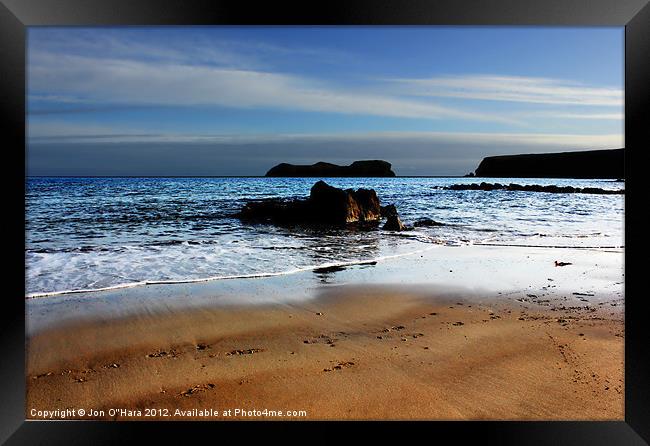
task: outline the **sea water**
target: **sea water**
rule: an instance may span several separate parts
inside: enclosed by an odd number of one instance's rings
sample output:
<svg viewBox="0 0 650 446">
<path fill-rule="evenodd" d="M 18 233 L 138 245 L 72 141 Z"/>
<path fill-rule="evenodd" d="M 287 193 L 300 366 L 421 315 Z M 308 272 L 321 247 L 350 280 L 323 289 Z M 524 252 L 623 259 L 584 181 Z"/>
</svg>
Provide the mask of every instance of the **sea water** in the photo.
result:
<svg viewBox="0 0 650 446">
<path fill-rule="evenodd" d="M 327 183 L 340 188 L 374 188 L 383 204 L 395 204 L 403 222 L 409 225 L 425 217 L 443 224 L 397 233 L 377 230 L 286 228 L 263 224 L 244 223 L 233 216 L 249 199 L 306 197 L 316 178 L 93 178 L 29 177 L 26 181 L 26 297 L 38 297 L 75 292 L 139 286 L 152 283 L 174 283 L 290 274 L 306 270 L 400 258 L 436 244 L 463 246 L 478 244 L 549 248 L 623 248 L 624 195 L 614 195 L 497 191 L 456 191 L 443 189 L 451 184 L 489 182 L 587 187 L 615 190 L 624 188 L 624 183 L 607 180 L 436 178 L 323 178 Z"/>
</svg>

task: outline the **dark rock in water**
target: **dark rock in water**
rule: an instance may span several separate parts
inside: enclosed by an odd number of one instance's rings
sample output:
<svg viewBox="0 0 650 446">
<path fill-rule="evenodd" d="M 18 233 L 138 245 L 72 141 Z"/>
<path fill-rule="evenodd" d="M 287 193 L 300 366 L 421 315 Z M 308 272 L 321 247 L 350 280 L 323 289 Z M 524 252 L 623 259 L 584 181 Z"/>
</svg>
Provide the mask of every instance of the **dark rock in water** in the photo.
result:
<svg viewBox="0 0 650 446">
<path fill-rule="evenodd" d="M 387 218 L 387 217 L 396 216 L 398 215 L 395 205 L 391 204 L 386 206 L 381 206 L 381 216 Z"/>
<path fill-rule="evenodd" d="M 309 207 L 306 199 L 287 200 L 277 199 L 266 199 L 264 200 L 259 200 L 246 203 L 244 208 L 234 216 L 244 221 L 266 223 L 286 224 L 301 220 L 308 211 Z"/>
<path fill-rule="evenodd" d="M 351 223 L 377 223 L 381 217 L 381 210 L 380 203 L 375 191 L 371 189 L 343 190 L 330 186 L 323 181 L 318 181 L 311 189 L 310 198 L 289 200 L 271 199 L 248 202 L 236 216 L 244 221 L 263 222 L 279 224 L 337 225 L 345 225 Z"/>
<path fill-rule="evenodd" d="M 599 150 L 551 153 L 495 156 L 487 157 L 482 160 L 475 172 L 476 176 L 481 177 L 557 178 L 610 178 L 615 179 L 624 177 L 624 155 L 625 149 L 613 149 L 611 150 Z"/>
<path fill-rule="evenodd" d="M 615 194 L 624 194 L 625 190 L 610 190 L 598 188 L 578 188 L 570 186 L 562 186 L 550 185 L 546 186 L 538 185 L 521 185 L 513 183 L 506 185 L 498 183 L 491 184 L 483 182 L 479 184 L 475 183 L 471 184 L 457 184 L 442 188 L 448 190 L 475 190 L 492 191 L 497 190 L 518 191 L 535 192 L 558 193 L 570 193 L 601 194 L 608 195 Z"/>
<path fill-rule="evenodd" d="M 367 160 L 363 161 L 356 161 L 348 166 L 344 166 L 323 162 L 319 162 L 312 165 L 295 165 L 284 163 L 275 166 L 268 171 L 265 176 L 270 177 L 395 177 L 395 173 L 391 169 L 391 164 L 382 160 Z"/>
<path fill-rule="evenodd" d="M 387 221 L 383 227 L 384 230 L 393 231 L 402 231 L 407 229 L 405 225 L 402 223 L 397 214 L 393 215 L 388 216 Z"/>
<path fill-rule="evenodd" d="M 378 221 L 381 216 L 380 203 L 375 191 L 371 189 L 358 189 L 356 192 L 351 189 L 345 190 L 330 186 L 323 181 L 318 181 L 311 189 L 309 202 L 311 209 L 311 214 L 315 217 L 317 221 L 334 224 L 359 222 Z"/>
<path fill-rule="evenodd" d="M 444 223 L 438 222 L 429 218 L 421 218 L 414 222 L 413 225 L 415 227 L 421 227 L 440 226 L 444 226 Z"/>
<path fill-rule="evenodd" d="M 381 209 L 381 216 L 386 218 L 387 220 L 383 227 L 384 230 L 397 231 L 401 231 L 411 229 L 406 226 L 402 223 L 400 219 L 395 205 L 391 204 L 392 205 L 382 206 Z"/>
<path fill-rule="evenodd" d="M 345 266 L 341 266 L 335 265 L 336 266 L 323 267 L 314 269 L 313 272 L 317 274 L 327 274 L 331 273 L 338 272 L 345 270 L 346 268 Z"/>
</svg>

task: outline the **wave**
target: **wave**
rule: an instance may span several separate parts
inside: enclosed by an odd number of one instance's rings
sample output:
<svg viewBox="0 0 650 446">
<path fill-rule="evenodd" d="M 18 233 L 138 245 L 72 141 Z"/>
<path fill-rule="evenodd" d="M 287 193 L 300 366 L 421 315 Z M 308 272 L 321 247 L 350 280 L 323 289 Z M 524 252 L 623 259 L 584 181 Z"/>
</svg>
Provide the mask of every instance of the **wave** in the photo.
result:
<svg viewBox="0 0 650 446">
<path fill-rule="evenodd" d="M 118 284 L 106 287 L 81 289 L 65 290 L 46 292 L 30 293 L 26 295 L 26 299 L 40 298 L 72 294 L 91 293 L 144 286 L 149 285 L 165 285 L 195 283 L 223 280 L 264 278 L 288 275 L 309 271 L 324 270 L 349 266 L 372 264 L 382 261 L 413 255 L 435 249 L 435 245 L 431 247 L 399 254 L 389 255 L 368 259 L 339 262 L 331 262 L 298 268 L 277 272 L 265 272 L 245 274 L 239 274 L 220 276 L 215 276 L 200 278 L 175 279 L 165 280 L 147 280 Z"/>
<path fill-rule="evenodd" d="M 25 252 L 29 253 L 40 254 L 67 253 L 79 253 L 102 252 L 121 252 L 126 250 L 141 249 L 172 246 L 189 246 L 212 245 L 218 245 L 222 242 L 218 240 L 164 240 L 162 241 L 152 241 L 145 243 L 127 245 L 129 244 L 94 246 L 86 245 L 73 247 L 51 248 L 26 248 Z M 256 247 L 263 249 L 269 249 L 264 247 Z"/>
<path fill-rule="evenodd" d="M 173 222 L 176 224 L 191 223 L 210 224 L 216 222 L 221 224 L 225 221 L 231 220 L 235 221 L 232 215 L 238 208 L 231 205 L 232 209 L 225 211 L 221 210 L 217 212 L 198 214 L 186 214 L 170 211 L 164 212 L 159 209 L 151 208 L 153 209 L 144 211 L 137 209 L 134 210 L 128 209 L 119 210 L 117 215 L 90 215 L 67 217 L 61 217 L 47 216 L 47 219 L 33 219 L 33 221 L 26 220 L 26 224 L 32 226 L 41 224 L 45 224 L 53 226 L 63 225 L 67 226 L 72 225 L 79 225 L 86 227 L 109 225 L 108 226 L 138 224 L 136 225 L 151 224 L 159 226 L 165 223 Z"/>
<path fill-rule="evenodd" d="M 331 261 L 302 267 L 298 267 L 276 272 L 260 272 L 241 274 L 218 275 L 195 278 L 165 279 L 146 279 L 95 288 L 68 289 L 51 291 L 30 293 L 26 295 L 26 299 L 39 298 L 75 294 L 92 293 L 152 285 L 188 284 L 223 280 L 264 278 L 288 275 L 309 271 L 324 271 L 358 265 L 373 264 L 378 262 L 425 252 L 442 245 L 449 246 L 483 246 L 560 249 L 564 248 L 579 249 L 623 249 L 624 245 L 558 245 L 527 243 L 519 243 L 502 240 L 497 236 L 489 237 L 478 240 L 461 239 L 451 240 L 433 236 L 425 232 L 416 230 L 400 233 L 386 233 L 390 236 L 409 239 L 429 246 L 423 249 L 418 249 L 402 253 L 345 261 Z M 266 247 L 255 246 L 259 249 L 305 249 L 305 247 L 282 246 Z M 327 250 L 327 246 L 317 246 L 310 249 Z M 188 241 L 174 241 L 170 244 L 186 244 Z M 540 234 L 528 234 L 534 238 Z"/>
</svg>

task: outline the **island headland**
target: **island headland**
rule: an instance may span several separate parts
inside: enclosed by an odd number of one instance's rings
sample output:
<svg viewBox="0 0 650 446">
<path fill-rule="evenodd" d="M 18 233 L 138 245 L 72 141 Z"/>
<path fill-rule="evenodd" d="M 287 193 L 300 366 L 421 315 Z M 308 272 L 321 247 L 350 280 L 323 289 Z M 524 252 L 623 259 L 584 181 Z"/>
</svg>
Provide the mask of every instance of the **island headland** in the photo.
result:
<svg viewBox="0 0 650 446">
<path fill-rule="evenodd" d="M 325 162 L 318 162 L 312 165 L 295 165 L 287 163 L 282 163 L 275 166 L 266 173 L 265 177 L 396 177 L 395 173 L 391 169 L 391 163 L 381 160 L 364 160 L 354 162 L 348 166 L 343 166 Z"/>
<path fill-rule="evenodd" d="M 531 178 L 592 178 L 617 179 L 624 178 L 624 148 L 619 149 L 581 151 L 554 153 L 528 154 L 496 156 L 485 157 L 481 162 L 475 172 L 476 177 L 508 177 Z"/>
</svg>

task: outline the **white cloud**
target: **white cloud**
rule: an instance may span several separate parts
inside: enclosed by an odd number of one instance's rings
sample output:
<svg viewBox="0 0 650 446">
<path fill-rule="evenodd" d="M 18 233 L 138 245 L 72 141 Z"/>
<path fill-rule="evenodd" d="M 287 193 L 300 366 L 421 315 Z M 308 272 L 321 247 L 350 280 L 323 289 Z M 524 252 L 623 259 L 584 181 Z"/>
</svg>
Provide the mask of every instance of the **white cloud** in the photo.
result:
<svg viewBox="0 0 650 446">
<path fill-rule="evenodd" d="M 486 75 L 466 75 L 415 79 L 388 79 L 402 86 L 403 93 L 416 96 L 443 97 L 531 103 L 573 105 L 606 106 L 615 106 L 622 107 L 624 94 L 622 88 L 588 86 L 580 83 L 563 80 L 535 77 Z"/>
</svg>

